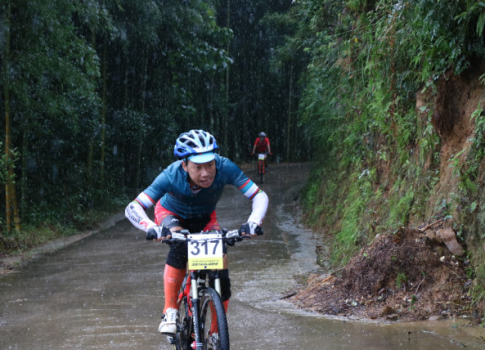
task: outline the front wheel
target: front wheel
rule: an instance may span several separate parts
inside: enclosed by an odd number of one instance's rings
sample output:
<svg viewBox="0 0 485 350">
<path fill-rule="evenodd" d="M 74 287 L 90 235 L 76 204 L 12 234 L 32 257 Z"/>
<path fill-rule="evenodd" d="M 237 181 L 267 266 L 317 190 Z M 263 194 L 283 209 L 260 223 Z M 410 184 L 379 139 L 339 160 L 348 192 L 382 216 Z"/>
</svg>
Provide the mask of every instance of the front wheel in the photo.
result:
<svg viewBox="0 0 485 350">
<path fill-rule="evenodd" d="M 192 335 L 194 330 L 193 329 L 193 323 L 192 318 L 190 314 L 188 302 L 186 294 L 181 299 L 179 306 L 179 313 L 178 330 L 175 339 L 174 350 L 192 350 L 191 346 L 193 341 Z M 182 294 L 185 287 L 187 276 L 186 276 L 183 283 L 180 292 Z"/>
<path fill-rule="evenodd" d="M 213 288 L 207 288 L 204 293 L 201 299 L 201 313 L 200 311 L 201 328 L 203 348 L 209 350 L 230 350 L 229 335 L 226 315 L 222 301 L 218 293 Z"/>
<path fill-rule="evenodd" d="M 260 183 L 263 184 L 264 180 L 265 166 L 264 161 L 259 161 L 258 164 L 258 172 L 260 175 Z"/>
</svg>

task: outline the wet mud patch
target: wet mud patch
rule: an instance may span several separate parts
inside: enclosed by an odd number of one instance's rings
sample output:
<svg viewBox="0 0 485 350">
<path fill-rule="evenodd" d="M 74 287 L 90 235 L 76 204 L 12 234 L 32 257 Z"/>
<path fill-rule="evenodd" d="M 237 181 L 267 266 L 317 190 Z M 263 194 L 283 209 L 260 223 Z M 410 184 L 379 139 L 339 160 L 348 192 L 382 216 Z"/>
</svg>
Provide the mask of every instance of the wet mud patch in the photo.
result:
<svg viewBox="0 0 485 350">
<path fill-rule="evenodd" d="M 468 263 L 467 259 L 454 257 L 447 249 L 430 241 L 421 231 L 414 229 L 402 229 L 395 235 L 377 236 L 372 245 L 364 248 L 344 268 L 333 275 L 314 275 L 309 278 L 307 286 L 289 300 L 293 303 L 302 308 L 323 314 L 347 317 L 389 320 L 407 320 L 407 321 L 445 318 L 453 316 L 470 317 L 471 299 L 466 293 L 471 283 L 464 272 Z"/>
</svg>

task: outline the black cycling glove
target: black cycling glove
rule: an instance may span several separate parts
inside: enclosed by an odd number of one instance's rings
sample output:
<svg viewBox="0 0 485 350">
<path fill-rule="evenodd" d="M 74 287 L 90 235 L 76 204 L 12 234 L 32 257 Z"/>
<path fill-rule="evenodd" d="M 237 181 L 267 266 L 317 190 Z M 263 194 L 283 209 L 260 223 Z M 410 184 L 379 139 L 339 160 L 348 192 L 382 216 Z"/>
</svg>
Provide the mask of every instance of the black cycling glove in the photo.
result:
<svg viewBox="0 0 485 350">
<path fill-rule="evenodd" d="M 161 226 L 155 226 L 153 227 L 148 229 L 146 233 L 146 240 L 151 240 L 158 239 L 164 237 L 164 238 L 171 234 L 171 230 L 164 226 L 160 227 Z"/>
<path fill-rule="evenodd" d="M 263 235 L 263 230 L 261 226 L 253 222 L 248 222 L 240 226 L 239 233 L 240 234 L 244 234 L 242 233 L 248 234 L 255 235 L 253 234 L 259 235 Z"/>
</svg>

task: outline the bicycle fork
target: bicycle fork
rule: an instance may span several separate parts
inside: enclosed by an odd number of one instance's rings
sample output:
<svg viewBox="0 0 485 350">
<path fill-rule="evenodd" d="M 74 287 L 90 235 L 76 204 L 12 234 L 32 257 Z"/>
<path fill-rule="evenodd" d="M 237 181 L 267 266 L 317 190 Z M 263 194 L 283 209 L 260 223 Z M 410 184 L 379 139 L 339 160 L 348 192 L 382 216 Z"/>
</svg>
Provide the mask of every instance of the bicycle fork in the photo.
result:
<svg viewBox="0 0 485 350">
<path fill-rule="evenodd" d="M 266 169 L 266 165 L 265 164 L 266 160 L 259 160 L 258 163 L 258 174 L 265 174 Z"/>
<path fill-rule="evenodd" d="M 203 345 L 201 341 L 201 328 L 199 322 L 199 305 L 200 301 L 199 299 L 198 284 L 197 277 L 195 272 L 191 272 L 191 287 L 192 301 L 193 313 L 192 311 L 193 321 L 195 343 L 191 346 L 196 350 L 202 350 Z M 194 347 L 195 344 L 195 348 Z"/>
<path fill-rule="evenodd" d="M 194 342 L 192 348 L 196 350 L 203 350 L 203 343 L 200 341 L 203 339 L 202 328 L 200 322 L 200 316 L 199 312 L 200 310 L 199 306 L 201 302 L 199 296 L 199 285 L 200 281 L 198 281 L 197 275 L 195 272 L 191 272 L 191 286 L 192 306 L 192 310 L 194 333 Z M 216 270 L 214 273 L 214 288 L 220 296 L 221 294 L 221 285 L 218 271 Z"/>
</svg>

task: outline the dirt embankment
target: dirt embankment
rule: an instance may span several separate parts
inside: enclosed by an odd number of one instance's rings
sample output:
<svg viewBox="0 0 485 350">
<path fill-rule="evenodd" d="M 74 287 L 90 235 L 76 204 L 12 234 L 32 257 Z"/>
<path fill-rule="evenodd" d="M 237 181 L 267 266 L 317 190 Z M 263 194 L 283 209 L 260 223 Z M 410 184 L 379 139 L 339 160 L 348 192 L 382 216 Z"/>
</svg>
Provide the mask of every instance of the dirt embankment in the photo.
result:
<svg viewBox="0 0 485 350">
<path fill-rule="evenodd" d="M 473 318 L 471 311 L 471 297 L 467 294 L 472 282 L 467 277 L 466 271 L 470 264 L 466 259 L 454 256 L 443 242 L 439 242 L 429 230 L 427 234 L 417 229 L 402 229 L 396 235 L 377 236 L 372 245 L 361 250 L 361 252 L 348 263 L 346 267 L 335 275 L 311 276 L 307 287 L 290 299 L 297 306 L 323 314 L 359 318 L 390 320 L 418 320 L 446 318 L 452 316 L 460 316 L 466 318 Z M 440 231 L 435 227 L 435 233 Z"/>
<path fill-rule="evenodd" d="M 416 166 L 423 166 L 423 174 L 427 171 L 435 171 L 439 178 L 432 191 L 426 191 L 427 198 L 415 198 L 415 202 L 425 203 L 426 209 L 416 212 L 416 217 L 410 215 L 407 225 L 414 228 L 403 228 L 396 234 L 372 237 L 374 243 L 365 247 L 341 270 L 332 275 L 316 276 L 309 278 L 307 287 L 291 299 L 298 306 L 324 314 L 374 319 L 413 320 L 459 316 L 478 321 L 483 312 L 482 305 L 473 305 L 470 295 L 476 281 L 471 279 L 474 268 L 466 257 L 464 248 L 457 242 L 452 223 L 457 227 L 464 223 L 470 228 L 464 235 L 465 243 L 474 248 L 468 253 L 481 254 L 485 248 L 476 249 L 483 244 L 481 224 L 469 221 L 463 222 L 463 206 L 470 202 L 470 198 L 462 198 L 457 202 L 462 177 L 458 174 L 466 172 L 468 166 L 477 166 L 472 162 L 481 162 L 476 182 L 479 194 L 483 193 L 483 177 L 485 162 L 469 153 L 474 148 L 477 109 L 485 102 L 485 89 L 479 78 L 483 75 L 485 68 L 482 64 L 456 77 L 451 71 L 438 81 L 436 94 L 417 93 L 416 112 L 423 127 L 431 123 L 441 142 L 435 144 L 435 150 L 429 153 L 427 162 L 423 165 L 417 160 L 419 142 L 409 146 Z M 429 226 L 428 230 L 416 228 L 423 218 L 444 217 L 439 222 Z M 485 216 L 483 209 L 484 196 L 474 195 L 475 206 L 480 208 L 477 217 Z M 388 166 L 375 166 L 383 171 L 382 178 L 393 181 Z M 451 211 L 452 217 L 448 224 L 444 219 L 445 215 L 441 212 L 444 203 Z M 413 181 L 420 183 L 426 180 L 416 177 Z M 430 110 L 433 116 L 429 121 Z"/>
</svg>

